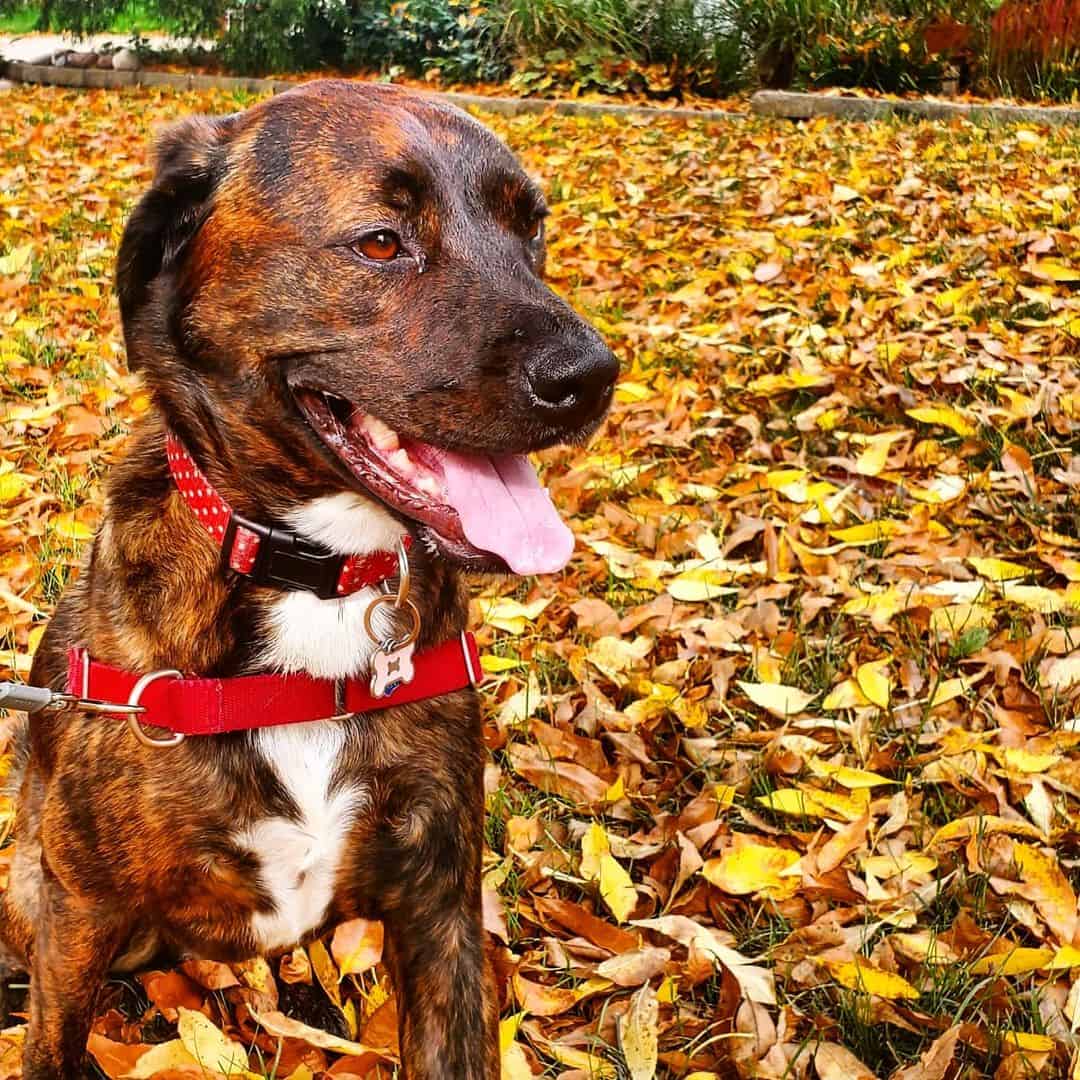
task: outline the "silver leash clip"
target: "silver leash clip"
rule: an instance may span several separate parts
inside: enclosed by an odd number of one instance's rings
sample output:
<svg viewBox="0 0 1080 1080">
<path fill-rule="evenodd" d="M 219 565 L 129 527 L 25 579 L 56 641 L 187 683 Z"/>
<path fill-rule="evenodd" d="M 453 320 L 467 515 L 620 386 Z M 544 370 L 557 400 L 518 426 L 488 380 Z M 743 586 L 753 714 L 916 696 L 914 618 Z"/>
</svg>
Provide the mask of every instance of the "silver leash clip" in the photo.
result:
<svg viewBox="0 0 1080 1080">
<path fill-rule="evenodd" d="M 382 595 L 373 600 L 365 612 L 364 625 L 367 636 L 379 646 L 373 657 L 370 691 L 375 698 L 390 697 L 397 689 L 413 680 L 415 672 L 412 660 L 421 625 L 420 613 L 409 597 L 411 579 L 407 551 L 400 539 L 397 546 L 399 581 L 396 595 Z M 409 625 L 403 633 L 380 638 L 374 628 L 374 617 L 377 609 L 390 604 L 393 612 L 406 612 L 409 618 Z"/>
<path fill-rule="evenodd" d="M 122 704 L 81 697 L 64 692 L 13 682 L 0 682 L 0 708 L 23 711 L 30 714 L 46 711 L 57 711 L 64 708 L 76 708 L 82 711 L 102 714 L 135 715 L 145 711 L 145 707 L 135 703 Z"/>
<path fill-rule="evenodd" d="M 125 716 L 131 731 L 139 742 L 150 748 L 166 748 L 178 745 L 186 738 L 182 733 L 173 733 L 163 738 L 155 738 L 147 734 L 137 718 L 147 710 L 139 701 L 146 687 L 161 677 L 181 677 L 181 672 L 173 670 L 153 672 L 141 678 L 134 686 L 127 703 L 109 702 L 35 686 L 11 682 L 0 682 L 0 708 L 23 711 L 30 714 L 73 708 L 88 713 Z"/>
</svg>

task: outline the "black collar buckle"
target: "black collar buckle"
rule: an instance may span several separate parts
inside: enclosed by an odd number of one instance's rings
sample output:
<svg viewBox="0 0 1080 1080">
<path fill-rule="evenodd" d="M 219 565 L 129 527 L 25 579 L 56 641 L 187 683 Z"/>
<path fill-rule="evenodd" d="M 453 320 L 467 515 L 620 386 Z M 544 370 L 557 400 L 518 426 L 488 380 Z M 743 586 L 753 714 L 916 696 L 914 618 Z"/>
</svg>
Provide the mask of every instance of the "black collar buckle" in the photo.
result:
<svg viewBox="0 0 1080 1080">
<path fill-rule="evenodd" d="M 222 564 L 228 569 L 237 529 L 242 527 L 260 538 L 255 561 L 250 571 L 242 575 L 255 584 L 290 591 L 308 591 L 325 600 L 338 597 L 338 586 L 345 558 L 317 544 L 303 539 L 292 532 L 251 521 L 233 512 L 229 519 L 222 542 Z"/>
</svg>

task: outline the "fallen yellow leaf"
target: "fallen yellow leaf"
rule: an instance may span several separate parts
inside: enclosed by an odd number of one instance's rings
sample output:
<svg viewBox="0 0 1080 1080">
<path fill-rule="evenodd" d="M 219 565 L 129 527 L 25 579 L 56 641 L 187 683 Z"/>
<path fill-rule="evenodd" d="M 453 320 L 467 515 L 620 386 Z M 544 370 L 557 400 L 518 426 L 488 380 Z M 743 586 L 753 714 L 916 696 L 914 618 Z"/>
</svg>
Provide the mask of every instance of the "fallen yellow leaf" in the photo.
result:
<svg viewBox="0 0 1080 1080">
<path fill-rule="evenodd" d="M 597 821 L 593 821 L 582 836 L 580 870 L 582 877 L 590 881 L 597 880 L 599 876 L 602 856 L 610 853 L 610 845 L 604 826 Z"/>
<path fill-rule="evenodd" d="M 965 840 L 974 835 L 987 835 L 999 832 L 1012 833 L 1041 839 L 1041 834 L 1037 828 L 1029 823 L 1021 820 L 1006 819 L 993 815 L 973 815 L 958 819 L 943 826 L 935 834 L 928 845 L 931 849 L 941 843 L 957 840 Z"/>
<path fill-rule="evenodd" d="M 904 999 L 914 1000 L 920 996 L 920 992 L 902 977 L 896 974 L 884 971 L 872 966 L 867 962 L 858 960 L 851 962 L 830 961 L 825 965 L 831 976 L 843 986 L 891 1000 Z"/>
<path fill-rule="evenodd" d="M 994 557 L 968 557 L 966 560 L 979 576 L 996 583 L 1026 578 L 1032 575 L 1032 570 L 1019 564 Z"/>
<path fill-rule="evenodd" d="M 939 404 L 908 409 L 906 415 L 924 424 L 947 427 L 958 435 L 966 437 L 975 434 L 977 429 L 971 421 L 952 406 L 945 404 Z"/>
<path fill-rule="evenodd" d="M 734 577 L 730 571 L 703 565 L 680 573 L 666 584 L 667 591 L 677 600 L 685 602 L 700 602 L 738 593 L 740 589 L 729 586 Z"/>
<path fill-rule="evenodd" d="M 830 691 L 822 703 L 822 709 L 829 711 L 867 707 L 870 703 L 853 679 L 845 679 Z"/>
<path fill-rule="evenodd" d="M 601 897 L 620 923 L 625 922 L 630 918 L 637 903 L 637 891 L 628 873 L 610 853 L 605 853 L 600 856 L 598 882 Z"/>
<path fill-rule="evenodd" d="M 884 709 L 889 707 L 893 683 L 888 674 L 891 661 L 887 658 L 859 665 L 855 673 L 855 680 L 860 691 L 870 703 Z"/>
<path fill-rule="evenodd" d="M 539 598 L 525 605 L 508 597 L 499 597 L 492 600 L 480 600 L 480 608 L 484 622 L 513 635 L 522 635 L 530 623 L 535 621 L 551 602 L 551 597 Z"/>
<path fill-rule="evenodd" d="M 1055 956 L 1054 950 L 1047 948 L 1027 948 L 1017 947 L 1007 952 L 978 958 L 969 965 L 968 970 L 974 975 L 993 974 L 1003 976 L 1023 974 L 1049 967 Z"/>
<path fill-rule="evenodd" d="M 1077 897 L 1068 879 L 1061 868 L 1056 857 L 1028 844 L 1018 842 L 1013 845 L 1012 856 L 1024 884 L 1023 895 L 1032 902 L 1055 936 L 1061 944 L 1072 944 L 1076 936 L 1078 921 Z"/>
<path fill-rule="evenodd" d="M 58 535 L 66 539 L 77 542 L 83 542 L 93 539 L 94 531 L 88 525 L 76 518 L 74 512 L 64 512 L 53 517 L 50 522 L 52 530 Z"/>
<path fill-rule="evenodd" d="M 1000 1036 L 1006 1049 L 1012 1048 L 1018 1051 L 1024 1051 L 1032 1053 L 1048 1053 L 1054 1049 L 1055 1041 L 1049 1036 L 1033 1033 L 1017 1031 L 1003 1031 Z"/>
<path fill-rule="evenodd" d="M 1041 280 L 1053 282 L 1080 282 L 1080 269 L 1052 260 L 1047 259 L 1028 264 L 1026 268 L 1033 276 Z"/>
<path fill-rule="evenodd" d="M 203 1066 L 227 1075 L 238 1071 L 246 1073 L 248 1066 L 248 1056 L 243 1046 L 229 1039 L 203 1014 L 180 1006 L 178 1010 L 179 1017 L 178 1028 L 179 1039 L 186 1051 Z"/>
<path fill-rule="evenodd" d="M 781 813 L 810 817 L 828 817 L 828 810 L 813 796 L 802 790 L 794 788 L 783 788 L 758 797 L 755 801 L 769 809 Z"/>
<path fill-rule="evenodd" d="M 801 878 L 795 875 L 783 876 L 785 872 L 799 862 L 800 857 L 797 852 L 776 846 L 749 842 L 738 843 L 718 858 L 708 860 L 701 868 L 701 873 L 714 886 L 732 895 L 762 895 L 772 899 L 788 899 L 801 887 Z"/>
<path fill-rule="evenodd" d="M 899 782 L 874 772 L 852 768 L 847 766 L 830 763 L 814 756 L 809 762 L 810 767 L 817 775 L 827 777 L 844 787 L 851 789 L 871 788 L 882 785 L 893 785 Z"/>
</svg>

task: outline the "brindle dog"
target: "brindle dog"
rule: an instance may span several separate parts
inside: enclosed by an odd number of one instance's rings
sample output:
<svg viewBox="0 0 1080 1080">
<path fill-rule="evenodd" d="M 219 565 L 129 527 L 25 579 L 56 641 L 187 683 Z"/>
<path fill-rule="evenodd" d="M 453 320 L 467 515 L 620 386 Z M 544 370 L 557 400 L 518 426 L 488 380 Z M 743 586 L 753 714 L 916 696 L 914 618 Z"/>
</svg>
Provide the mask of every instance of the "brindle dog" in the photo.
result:
<svg viewBox="0 0 1080 1080">
<path fill-rule="evenodd" d="M 382 549 L 407 531 L 422 649 L 461 633 L 467 617 L 461 569 L 506 570 L 505 559 L 470 542 L 445 506 L 377 469 L 359 434 L 418 455 L 447 451 L 500 457 L 587 438 L 609 405 L 617 362 L 595 332 L 542 282 L 545 204 L 510 152 L 475 120 L 451 107 L 395 87 L 321 81 L 225 118 L 188 118 L 159 140 L 153 184 L 130 216 L 118 256 L 118 289 L 129 363 L 144 374 L 155 404 L 107 484 L 104 521 L 80 576 L 66 592 L 36 656 L 32 682 L 62 688 L 68 647 L 83 646 L 101 662 L 143 673 L 170 668 L 219 678 L 282 669 L 335 679 L 364 673 L 372 652 L 356 617 L 374 593 L 334 601 L 254 585 L 222 566 L 221 553 L 169 479 L 164 440 L 171 428 L 234 510 L 255 521 L 290 524 L 338 552 Z M 25 730 L 14 867 L 1 910 L 3 940 L 32 972 L 25 1080 L 80 1076 L 98 988 L 109 969 L 144 963 L 158 944 L 203 957 L 237 959 L 295 944 L 349 917 L 380 917 L 387 929 L 387 958 L 401 1004 L 401 1058 L 410 1080 L 497 1076 L 496 999 L 485 967 L 480 890 L 484 750 L 477 696 L 471 689 L 341 720 L 190 739 L 170 750 L 145 748 L 114 718 L 73 711 L 37 715 Z M 378 422 L 347 427 L 358 413 Z"/>
</svg>

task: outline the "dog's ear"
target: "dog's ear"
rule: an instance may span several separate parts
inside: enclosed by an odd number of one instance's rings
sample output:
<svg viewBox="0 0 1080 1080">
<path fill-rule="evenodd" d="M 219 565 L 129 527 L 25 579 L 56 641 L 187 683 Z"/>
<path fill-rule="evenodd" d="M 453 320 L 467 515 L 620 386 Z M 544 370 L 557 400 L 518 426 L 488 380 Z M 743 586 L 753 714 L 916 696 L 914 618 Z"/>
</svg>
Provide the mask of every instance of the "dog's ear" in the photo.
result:
<svg viewBox="0 0 1080 1080">
<path fill-rule="evenodd" d="M 176 261 L 209 212 L 213 193 L 226 171 L 228 144 L 237 126 L 237 115 L 218 118 L 190 117 L 166 130 L 158 140 L 155 152 L 155 172 L 151 187 L 136 205 L 125 227 L 118 254 L 116 279 L 121 315 L 125 324 L 145 301 L 151 282 Z"/>
</svg>

